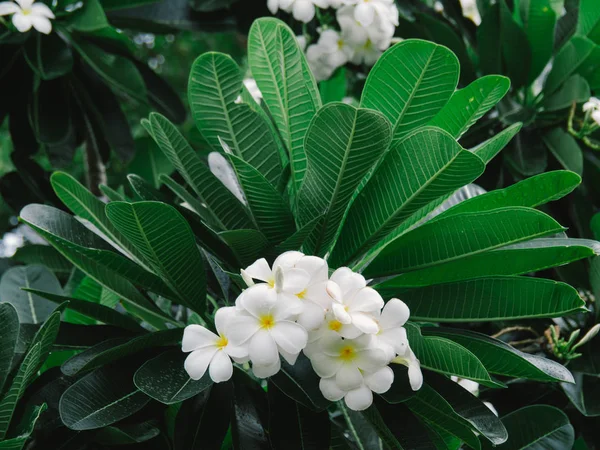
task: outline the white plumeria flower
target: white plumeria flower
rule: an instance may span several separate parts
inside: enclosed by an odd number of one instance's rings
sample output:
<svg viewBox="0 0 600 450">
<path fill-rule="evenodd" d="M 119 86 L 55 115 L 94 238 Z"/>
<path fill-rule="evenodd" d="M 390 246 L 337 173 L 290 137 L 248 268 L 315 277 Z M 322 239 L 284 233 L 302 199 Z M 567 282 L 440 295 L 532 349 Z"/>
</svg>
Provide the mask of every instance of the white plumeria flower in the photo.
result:
<svg viewBox="0 0 600 450">
<path fill-rule="evenodd" d="M 15 0 L 15 2 L 0 2 L 0 16 L 12 15 L 12 23 L 19 32 L 23 33 L 29 31 L 32 27 L 41 33 L 46 34 L 50 34 L 52 30 L 52 25 L 50 19 L 54 19 L 55 16 L 48 6 L 40 2 L 36 3 L 32 0 Z"/>
<path fill-rule="evenodd" d="M 365 27 L 370 27 L 377 18 L 384 22 L 388 22 L 398 27 L 398 16 L 393 14 L 394 0 L 345 0 L 342 2 L 348 5 L 355 5 L 354 14 L 355 20 Z"/>
<path fill-rule="evenodd" d="M 231 318 L 236 315 L 235 307 L 219 308 L 215 315 L 215 325 L 219 336 L 199 325 L 190 325 L 185 328 L 182 343 L 182 352 L 192 352 L 186 359 L 184 367 L 190 377 L 195 380 L 202 378 L 208 368 L 211 379 L 216 383 L 229 380 L 233 372 L 233 367 L 230 357 L 237 362 L 242 362 L 247 359 L 248 351 L 242 347 L 232 345 L 225 334 Z"/>
<path fill-rule="evenodd" d="M 333 378 L 337 387 L 342 391 L 348 392 L 358 388 L 365 382 L 363 372 L 373 373 L 386 366 L 388 361 L 384 351 L 374 346 L 372 336 L 362 335 L 355 339 L 343 339 L 340 335 L 330 334 L 320 340 L 320 352 L 313 353 L 311 363 L 316 373 L 322 378 Z"/>
<path fill-rule="evenodd" d="M 391 19 L 381 19 L 377 16 L 370 26 L 366 27 L 356 20 L 355 15 L 355 8 L 352 6 L 346 6 L 338 10 L 336 16 L 344 35 L 348 36 L 349 41 L 356 51 L 362 47 L 373 47 L 382 51 L 387 49 L 391 44 L 395 31 L 399 15 L 397 7 L 394 4 L 390 9 L 388 14 Z M 370 40 L 372 44 L 366 44 Z"/>
<path fill-rule="evenodd" d="M 408 369 L 409 382 L 413 391 L 417 391 L 422 387 L 423 381 L 423 377 L 420 366 L 420 363 L 413 351 L 412 351 L 408 345 L 404 355 L 399 355 L 394 358 L 391 362 L 393 363 L 405 365 Z"/>
<path fill-rule="evenodd" d="M 366 281 L 362 275 L 353 272 L 351 269 L 345 267 L 336 270 L 332 275 L 327 286 L 327 291 L 332 298 L 332 310 L 337 320 L 344 324 L 352 324 L 364 333 L 373 334 L 377 333 L 379 330 L 378 321 L 381 309 L 385 304 L 379 293 L 372 288 L 366 286 Z"/>
<path fill-rule="evenodd" d="M 394 298 L 387 302 L 382 311 L 379 320 L 379 330 L 376 336 L 377 342 L 377 346 L 385 351 L 390 361 L 398 354 L 403 355 L 407 353 L 408 341 L 406 331 L 403 327 L 410 315 L 409 307 L 399 299 Z"/>
<path fill-rule="evenodd" d="M 390 388 L 394 380 L 394 373 L 387 365 L 374 372 L 367 372 L 363 373 L 363 382 L 358 388 L 347 391 L 340 389 L 334 377 L 321 379 L 319 385 L 321 391 L 324 397 L 331 401 L 338 401 L 343 398 L 347 406 L 351 409 L 357 411 L 361 411 L 366 409 L 371 406 L 373 399 L 372 391 L 381 394 L 387 392 Z"/>
<path fill-rule="evenodd" d="M 272 14 L 274 14 L 280 9 L 285 11 L 291 13 L 296 20 L 306 23 L 310 22 L 314 17 L 316 12 L 315 7 L 326 8 L 329 6 L 329 0 L 268 0 L 267 5 Z"/>
<path fill-rule="evenodd" d="M 352 58 L 354 51 L 345 36 L 334 30 L 329 29 L 322 32 L 318 41 L 317 45 L 319 45 L 323 52 L 322 59 L 325 64 L 336 68 L 344 65 Z"/>
<path fill-rule="evenodd" d="M 600 99 L 595 97 L 591 97 L 583 106 L 583 111 L 590 114 L 591 118 L 596 124 L 600 125 Z"/>
<path fill-rule="evenodd" d="M 308 337 L 305 329 L 293 321 L 296 312 L 279 299 L 276 291 L 263 282 L 245 290 L 239 301 L 242 311 L 238 310 L 236 315 L 229 321 L 227 330 L 229 339 L 234 346 L 248 346 L 248 355 L 252 363 L 255 375 L 262 376 L 266 373 L 275 374 L 280 364 L 279 353 L 291 364 L 295 363 L 295 358 L 306 346 Z"/>
<path fill-rule="evenodd" d="M 325 62 L 326 49 L 318 44 L 311 44 L 306 50 L 306 57 L 312 72 L 317 81 L 328 80 L 332 75 L 336 68 L 336 67 L 331 66 Z"/>
<path fill-rule="evenodd" d="M 321 351 L 320 345 L 321 340 L 325 338 L 331 333 L 336 334 L 346 339 L 354 339 L 362 335 L 364 333 L 351 324 L 344 324 L 337 320 L 333 312 L 329 311 L 325 316 L 325 319 L 318 329 L 309 332 L 307 345 L 303 351 L 306 356 L 310 358 L 315 354 Z"/>
<path fill-rule="evenodd" d="M 478 10 L 476 0 L 460 0 L 460 1 L 464 16 L 472 20 L 476 25 L 480 25 L 481 21 L 481 16 Z"/>
</svg>

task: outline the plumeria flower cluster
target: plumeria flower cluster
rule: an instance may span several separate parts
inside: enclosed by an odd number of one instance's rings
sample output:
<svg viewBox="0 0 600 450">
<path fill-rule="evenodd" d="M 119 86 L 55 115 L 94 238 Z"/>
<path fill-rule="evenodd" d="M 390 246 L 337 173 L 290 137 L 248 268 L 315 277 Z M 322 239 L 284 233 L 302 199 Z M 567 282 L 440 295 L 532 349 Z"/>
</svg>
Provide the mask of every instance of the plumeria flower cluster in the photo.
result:
<svg viewBox="0 0 600 450">
<path fill-rule="evenodd" d="M 50 19 L 54 19 L 55 16 L 48 6 L 43 3 L 32 0 L 15 0 L 15 2 L 10 1 L 0 2 L 0 16 L 12 15 L 12 23 L 19 32 L 24 33 L 33 28 L 43 34 L 50 34 L 52 30 L 52 25 Z"/>
<path fill-rule="evenodd" d="M 591 97 L 583 106 L 583 112 L 587 113 L 596 124 L 600 126 L 600 99 L 595 97 Z"/>
<path fill-rule="evenodd" d="M 280 9 L 293 14 L 295 19 L 306 23 L 312 21 L 315 16 L 316 7 L 324 9 L 331 8 L 336 9 L 336 17 L 339 29 L 329 28 L 321 30 L 317 41 L 306 48 L 307 59 L 317 80 L 322 80 L 330 78 L 334 71 L 347 63 L 373 65 L 381 55 L 390 45 L 399 22 L 399 13 L 394 0 L 269 0 L 268 5 L 273 15 Z"/>
<path fill-rule="evenodd" d="M 408 307 L 398 299 L 392 299 L 385 304 L 381 296 L 369 286 L 363 276 L 347 268 L 340 268 L 330 276 L 327 262 L 321 258 L 292 251 L 279 255 L 271 267 L 265 259 L 260 259 L 240 272 L 247 287 L 236 300 L 235 306 L 219 308 L 215 316 L 216 333 L 198 325 L 190 325 L 184 331 L 182 350 L 190 353 L 185 362 L 185 368 L 192 379 L 200 379 L 207 371 L 214 382 L 227 381 L 233 374 L 233 363 L 251 363 L 253 374 L 260 379 L 275 375 L 281 369 L 281 358 L 293 366 L 301 351 L 309 358 L 313 368 L 320 378 L 320 389 L 324 397 L 332 401 L 344 400 L 348 407 L 354 410 L 364 410 L 372 404 L 374 393 L 383 393 L 389 390 L 394 380 L 394 373 L 388 365 L 395 363 L 407 366 L 411 388 L 418 391 L 423 381 L 419 362 L 409 345 L 406 331 L 403 327 L 410 315 Z"/>
</svg>

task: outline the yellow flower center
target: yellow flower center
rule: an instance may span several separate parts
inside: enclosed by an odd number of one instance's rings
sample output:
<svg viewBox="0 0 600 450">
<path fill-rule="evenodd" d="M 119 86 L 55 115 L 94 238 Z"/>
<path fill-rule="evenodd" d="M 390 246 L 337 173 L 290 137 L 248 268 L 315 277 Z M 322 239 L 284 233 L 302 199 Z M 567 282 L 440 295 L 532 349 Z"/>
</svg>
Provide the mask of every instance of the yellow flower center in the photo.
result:
<svg viewBox="0 0 600 450">
<path fill-rule="evenodd" d="M 339 39 L 337 43 L 339 49 L 342 49 L 344 45 L 344 41 L 341 39 Z"/>
<path fill-rule="evenodd" d="M 272 279 L 268 281 L 268 285 L 272 288 L 276 287 L 275 286 L 275 279 Z"/>
<path fill-rule="evenodd" d="M 340 351 L 339 358 L 347 362 L 351 361 L 356 358 L 356 354 L 355 349 L 351 346 L 344 346 Z"/>
<path fill-rule="evenodd" d="M 22 14 L 26 16 L 31 14 L 31 9 L 22 9 Z"/>
<path fill-rule="evenodd" d="M 228 340 L 225 336 L 221 336 L 218 340 L 217 338 L 216 344 L 215 344 L 217 348 L 221 349 L 225 348 L 228 344 Z"/>
<path fill-rule="evenodd" d="M 304 299 L 307 293 L 307 290 L 306 289 L 297 294 L 295 295 L 300 299 Z"/>
<path fill-rule="evenodd" d="M 329 329 L 330 329 L 337 332 L 341 329 L 342 325 L 342 323 L 336 320 L 330 320 L 328 326 L 329 324 Z"/>
<path fill-rule="evenodd" d="M 260 320 L 259 318 L 261 328 L 268 329 L 272 328 L 275 324 L 275 320 L 271 314 L 267 314 L 260 317 Z"/>
</svg>

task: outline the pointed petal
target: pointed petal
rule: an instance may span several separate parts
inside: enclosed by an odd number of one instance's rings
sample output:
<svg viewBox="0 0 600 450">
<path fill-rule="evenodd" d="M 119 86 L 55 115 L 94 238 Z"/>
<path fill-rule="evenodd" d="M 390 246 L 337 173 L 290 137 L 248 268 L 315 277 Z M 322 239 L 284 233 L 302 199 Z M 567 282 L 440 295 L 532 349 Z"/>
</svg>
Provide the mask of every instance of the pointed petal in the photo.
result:
<svg viewBox="0 0 600 450">
<path fill-rule="evenodd" d="M 279 347 L 278 348 L 279 352 L 281 356 L 285 359 L 288 364 L 293 365 L 294 365 L 299 355 L 299 353 L 290 353 Z"/>
<path fill-rule="evenodd" d="M 259 280 L 266 282 L 274 281 L 273 274 L 266 259 L 261 258 L 245 269 L 245 271 L 251 278 Z"/>
<path fill-rule="evenodd" d="M 292 353 L 298 353 L 306 346 L 308 338 L 307 331 L 299 324 L 289 321 L 280 321 L 270 330 L 270 334 L 277 344 L 287 352 Z"/>
<path fill-rule="evenodd" d="M 382 311 L 379 322 L 380 326 L 383 330 L 404 326 L 410 315 L 410 311 L 407 305 L 399 299 L 393 298 L 386 303 Z"/>
<path fill-rule="evenodd" d="M 36 15 L 45 17 L 49 19 L 55 19 L 55 15 L 47 5 L 38 2 L 38 3 L 33 4 L 31 7 L 31 12 Z"/>
<path fill-rule="evenodd" d="M 366 409 L 370 407 L 373 401 L 373 397 L 372 392 L 365 384 L 356 389 L 347 393 L 344 398 L 346 405 L 351 409 L 355 411 L 361 411 Z"/>
<path fill-rule="evenodd" d="M 210 346 L 214 346 L 219 337 L 207 329 L 199 325 L 195 324 L 185 327 L 182 342 L 182 352 L 190 352 L 194 350 Z"/>
<path fill-rule="evenodd" d="M 214 347 L 207 347 L 193 351 L 186 359 L 184 363 L 184 367 L 189 376 L 194 380 L 198 380 L 203 377 L 213 357 L 218 350 Z"/>
<path fill-rule="evenodd" d="M 255 285 L 255 283 L 251 276 L 243 269 L 242 268 L 240 272 L 243 280 L 249 288 L 250 287 Z"/>
<path fill-rule="evenodd" d="M 377 371 L 372 373 L 365 373 L 364 377 L 365 383 L 372 391 L 381 394 L 386 392 L 390 389 L 392 384 L 394 380 L 394 373 L 390 367 L 387 366 Z"/>
<path fill-rule="evenodd" d="M 338 387 L 335 381 L 334 377 L 330 378 L 322 378 L 319 383 L 319 387 L 323 395 L 327 400 L 334 401 L 338 401 L 342 399 L 346 393 Z"/>
<path fill-rule="evenodd" d="M 250 341 L 249 350 L 249 356 L 252 363 L 262 366 L 273 366 L 279 358 L 277 346 L 273 338 L 269 332 L 263 329 L 261 329 L 254 335 Z"/>
<path fill-rule="evenodd" d="M 14 14 L 21 11 L 18 5 L 12 2 L 7 1 L 5 2 L 0 2 L 0 16 Z"/>
<path fill-rule="evenodd" d="M 212 380 L 216 383 L 224 382 L 230 379 L 233 373 L 233 366 L 231 360 L 227 354 L 223 351 L 217 351 L 210 363 L 209 370 L 209 374 Z"/>
<path fill-rule="evenodd" d="M 361 373 L 355 365 L 351 364 L 342 364 L 340 368 L 337 372 L 335 378 L 336 383 L 341 390 L 349 391 L 358 388 L 363 382 L 363 377 Z"/>
</svg>

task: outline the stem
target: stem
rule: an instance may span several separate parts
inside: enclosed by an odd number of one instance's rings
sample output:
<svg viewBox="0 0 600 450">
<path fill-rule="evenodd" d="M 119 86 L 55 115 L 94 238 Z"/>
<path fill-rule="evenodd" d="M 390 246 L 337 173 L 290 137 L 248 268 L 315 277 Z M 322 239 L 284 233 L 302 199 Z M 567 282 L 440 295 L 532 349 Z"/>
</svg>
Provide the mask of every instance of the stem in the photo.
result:
<svg viewBox="0 0 600 450">
<path fill-rule="evenodd" d="M 498 338 L 503 335 L 511 332 L 518 331 L 526 331 L 531 333 L 534 335 L 539 337 L 539 333 L 538 333 L 533 329 L 531 327 L 515 326 L 511 326 L 513 327 L 508 327 L 503 329 L 497 333 L 491 336 L 491 337 L 496 338 Z"/>
</svg>

